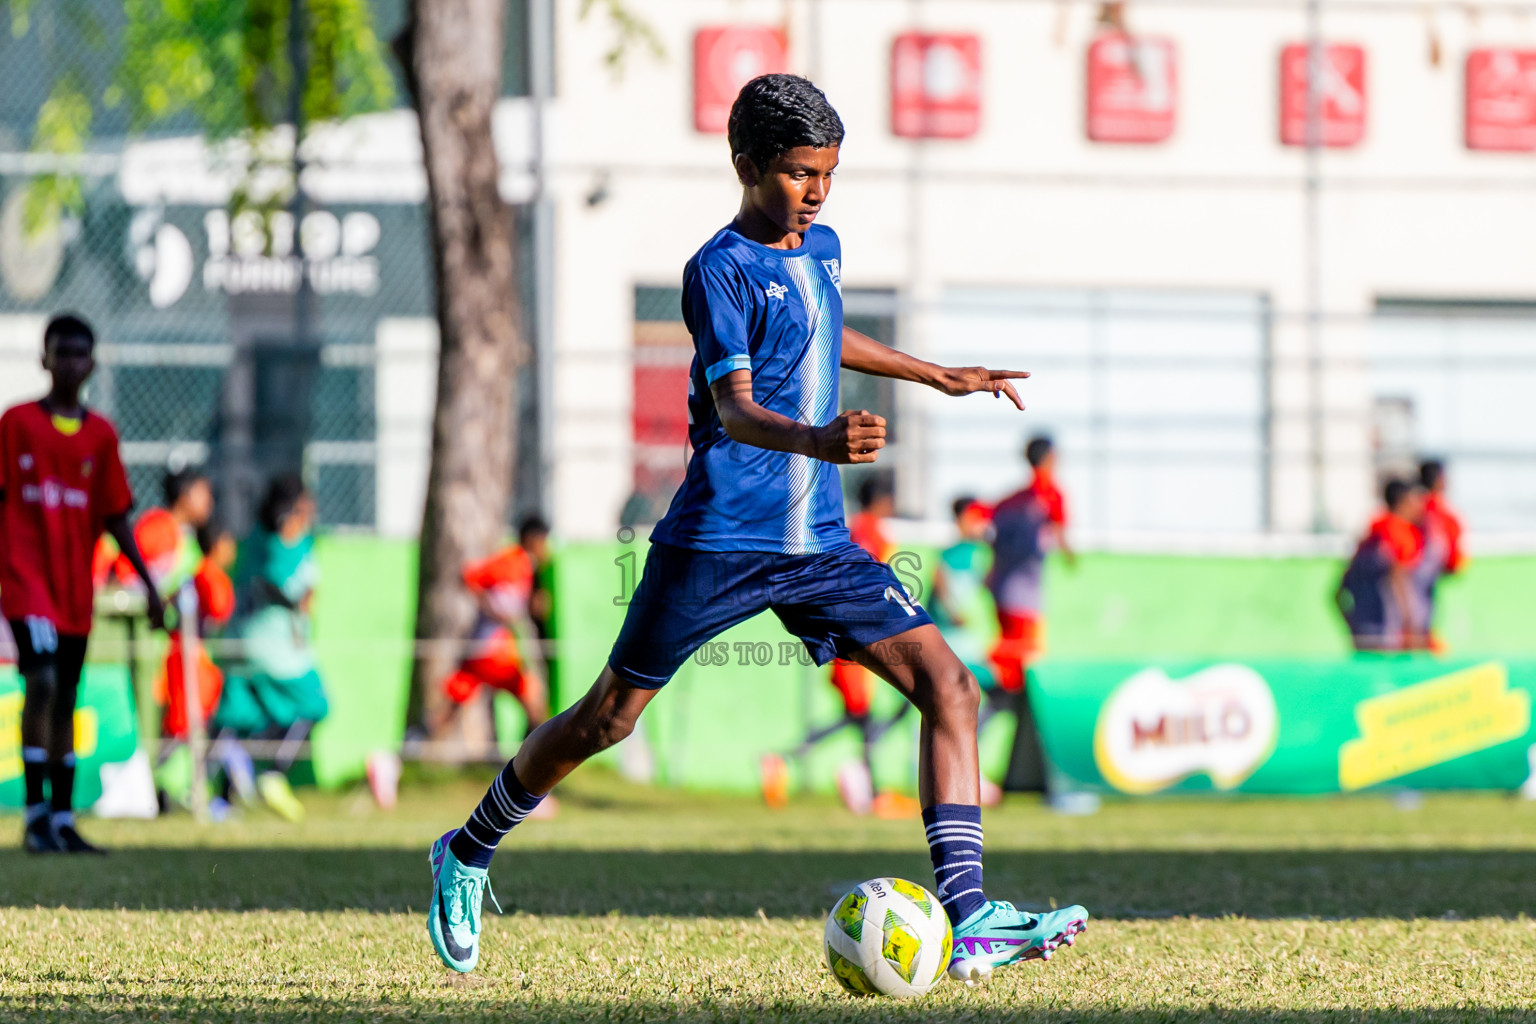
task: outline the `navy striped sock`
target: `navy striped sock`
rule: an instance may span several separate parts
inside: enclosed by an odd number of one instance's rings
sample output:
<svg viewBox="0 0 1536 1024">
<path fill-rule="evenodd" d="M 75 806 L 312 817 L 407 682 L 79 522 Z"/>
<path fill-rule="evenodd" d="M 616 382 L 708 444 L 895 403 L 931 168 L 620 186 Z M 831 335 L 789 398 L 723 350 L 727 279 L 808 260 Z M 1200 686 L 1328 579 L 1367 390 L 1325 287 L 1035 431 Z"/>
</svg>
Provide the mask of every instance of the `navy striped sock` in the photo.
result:
<svg viewBox="0 0 1536 1024">
<path fill-rule="evenodd" d="M 982 847 L 983 837 L 979 807 L 961 804 L 939 804 L 922 811 L 940 901 L 953 925 L 957 925 L 986 904 L 983 890 Z"/>
<path fill-rule="evenodd" d="M 544 797 L 527 791 L 519 781 L 510 760 L 491 785 L 487 793 L 462 828 L 457 831 L 448 844 L 451 851 L 463 865 L 480 868 L 487 868 L 501 839 L 533 810 Z"/>
</svg>

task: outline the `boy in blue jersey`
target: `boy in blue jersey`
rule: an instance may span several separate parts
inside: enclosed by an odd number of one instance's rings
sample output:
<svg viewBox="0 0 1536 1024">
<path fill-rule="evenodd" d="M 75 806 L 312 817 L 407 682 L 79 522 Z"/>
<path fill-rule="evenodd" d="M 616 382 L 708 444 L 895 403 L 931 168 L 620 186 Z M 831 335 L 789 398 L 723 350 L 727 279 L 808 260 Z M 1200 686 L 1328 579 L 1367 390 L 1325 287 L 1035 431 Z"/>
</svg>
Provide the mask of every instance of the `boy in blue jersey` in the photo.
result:
<svg viewBox="0 0 1536 1024">
<path fill-rule="evenodd" d="M 732 108 L 727 135 L 744 196 L 736 218 L 703 246 L 685 268 L 683 311 L 696 347 L 688 400 L 693 457 L 669 511 L 653 531 L 651 550 L 607 665 L 583 699 L 532 732 L 463 827 L 443 835 L 433 846 L 428 932 L 443 963 L 463 973 L 478 963 L 481 907 L 491 856 L 499 840 L 577 765 L 629 735 L 645 706 L 696 648 L 732 626 L 770 608 L 821 664 L 842 656 L 864 665 L 900 690 L 921 713 L 920 795 L 939 897 L 955 926 L 951 976 L 975 982 L 1003 964 L 1049 956 L 1085 928 L 1088 914 L 1079 906 L 1037 916 L 986 898 L 982 888 L 976 682 L 893 572 L 849 539 L 835 464 L 873 463 L 884 444 L 884 419 L 861 410 L 837 412 L 839 368 L 917 382 L 955 396 L 987 391 L 1023 407 L 1010 381 L 1026 372 L 934 366 L 842 327 L 840 244 L 834 232 L 815 223 L 829 190 L 843 135 L 842 123 L 821 92 L 802 77 L 769 74 L 747 83 Z"/>
</svg>

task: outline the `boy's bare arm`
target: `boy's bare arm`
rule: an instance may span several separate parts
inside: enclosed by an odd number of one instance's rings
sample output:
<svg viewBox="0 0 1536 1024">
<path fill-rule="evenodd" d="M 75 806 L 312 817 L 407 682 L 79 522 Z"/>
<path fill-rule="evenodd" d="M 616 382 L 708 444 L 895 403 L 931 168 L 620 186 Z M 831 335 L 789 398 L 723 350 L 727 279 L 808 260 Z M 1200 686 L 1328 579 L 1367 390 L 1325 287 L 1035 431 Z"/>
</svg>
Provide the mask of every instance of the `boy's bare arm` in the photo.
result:
<svg viewBox="0 0 1536 1024">
<path fill-rule="evenodd" d="M 874 463 L 884 445 L 885 423 L 883 418 L 861 410 L 846 411 L 824 425 L 804 424 L 762 407 L 753 398 L 751 372 L 744 369 L 724 374 L 711 385 L 711 393 L 724 430 L 732 440 L 766 449 L 805 455 L 829 462 L 844 464 Z"/>
<path fill-rule="evenodd" d="M 1027 371 L 994 370 L 979 366 L 965 367 L 945 367 L 924 361 L 880 343 L 846 326 L 843 331 L 841 364 L 844 368 L 862 373 L 925 384 L 953 397 L 982 391 L 1007 396 L 1021 411 L 1025 407 L 1010 380 L 1030 377 Z"/>
</svg>

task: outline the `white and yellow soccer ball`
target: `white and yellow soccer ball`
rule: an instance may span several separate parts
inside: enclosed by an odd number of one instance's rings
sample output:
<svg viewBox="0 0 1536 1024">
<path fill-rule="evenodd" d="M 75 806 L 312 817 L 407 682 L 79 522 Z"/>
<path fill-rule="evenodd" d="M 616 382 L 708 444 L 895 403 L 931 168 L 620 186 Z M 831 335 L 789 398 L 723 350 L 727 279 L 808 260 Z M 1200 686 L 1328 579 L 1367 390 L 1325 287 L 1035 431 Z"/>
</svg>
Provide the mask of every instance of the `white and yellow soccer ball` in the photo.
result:
<svg viewBox="0 0 1536 1024">
<path fill-rule="evenodd" d="M 838 901 L 826 920 L 825 951 L 828 967 L 841 986 L 850 993 L 861 995 L 881 994 L 908 998 L 924 995 L 945 975 L 953 947 L 952 930 L 940 901 L 922 886 L 902 879 L 886 877 L 863 882 Z"/>
</svg>

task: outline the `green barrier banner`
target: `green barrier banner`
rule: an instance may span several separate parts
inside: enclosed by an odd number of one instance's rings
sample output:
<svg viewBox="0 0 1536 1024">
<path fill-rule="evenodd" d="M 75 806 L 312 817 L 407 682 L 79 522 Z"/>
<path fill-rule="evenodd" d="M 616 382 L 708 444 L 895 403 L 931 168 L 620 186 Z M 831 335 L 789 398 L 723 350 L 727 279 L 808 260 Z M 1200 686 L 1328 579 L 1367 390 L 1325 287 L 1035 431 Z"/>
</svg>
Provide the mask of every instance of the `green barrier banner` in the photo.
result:
<svg viewBox="0 0 1536 1024">
<path fill-rule="evenodd" d="M 1381 789 L 1518 789 L 1536 773 L 1536 737 L 1530 712 L 1536 688 L 1536 662 L 1493 659 L 1453 660 L 1364 656 L 1341 661 L 1046 662 L 1032 676 L 1031 699 L 1056 788 L 1127 794 L 1214 792 L 1319 794 Z"/>
<path fill-rule="evenodd" d="M 88 665 L 83 673 L 75 717 L 77 768 L 75 787 L 75 806 L 87 808 L 101 796 L 100 766 L 129 761 L 137 746 L 137 732 L 126 669 L 118 666 Z M 0 669 L 0 808 L 20 808 L 25 800 L 19 725 L 23 701 L 20 680 L 13 668 Z"/>
</svg>

